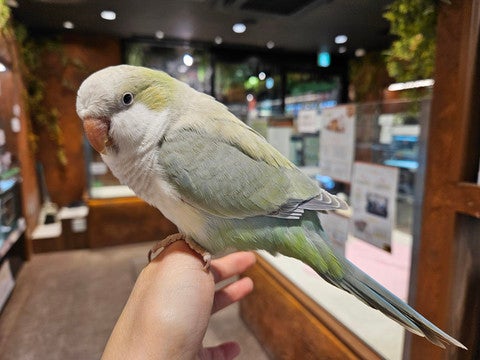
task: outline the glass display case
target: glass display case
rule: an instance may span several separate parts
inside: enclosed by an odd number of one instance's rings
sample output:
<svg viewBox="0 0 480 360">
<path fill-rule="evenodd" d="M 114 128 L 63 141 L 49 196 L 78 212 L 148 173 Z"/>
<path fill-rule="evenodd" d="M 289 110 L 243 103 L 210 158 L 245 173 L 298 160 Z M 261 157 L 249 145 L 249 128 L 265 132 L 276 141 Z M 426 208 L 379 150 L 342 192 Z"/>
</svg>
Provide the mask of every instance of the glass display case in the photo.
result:
<svg viewBox="0 0 480 360">
<path fill-rule="evenodd" d="M 418 192 L 419 180 L 416 176 L 423 165 L 422 154 L 425 145 L 422 141 L 421 132 L 430 104 L 429 99 L 420 101 L 406 101 L 360 104 L 355 104 L 354 128 L 353 165 L 359 163 L 397 169 L 398 176 L 396 190 L 393 196 L 395 211 L 394 225 L 391 230 L 391 242 L 389 246 L 381 248 L 354 236 L 352 220 L 354 216 L 353 210 L 332 213 L 320 216 L 327 231 L 338 250 L 343 252 L 347 258 L 402 299 L 406 300 L 408 296 L 412 250 L 414 239 L 414 221 L 417 216 L 416 211 L 420 206 Z M 400 326 L 379 312 L 366 306 L 351 295 L 327 284 L 307 266 L 293 259 L 281 256 L 274 257 L 262 251 L 260 255 L 319 305 L 375 350 L 382 357 L 390 359 L 401 359 L 403 350 L 404 329 Z M 318 143 L 322 141 L 321 131 L 327 131 L 322 127 L 318 133 L 299 133 L 293 130 L 290 140 L 290 150 L 287 154 L 291 160 L 300 165 L 310 165 L 301 168 L 310 176 L 318 181 L 320 185 L 329 191 L 345 197 L 352 204 L 351 194 L 354 178 L 347 182 L 339 181 L 321 171 L 322 154 L 317 155 L 317 164 L 314 158 L 305 157 L 304 152 L 320 152 Z M 305 139 L 315 139 L 315 144 L 305 144 Z M 318 110 L 320 123 L 322 110 Z"/>
<path fill-rule="evenodd" d="M 121 184 L 103 161 L 100 154 L 92 148 L 88 141 L 84 138 L 84 150 L 86 162 L 86 166 L 88 193 L 88 197 L 91 199 L 106 199 L 128 197 L 134 197 L 135 195 L 133 191 L 127 186 Z"/>
<path fill-rule="evenodd" d="M 270 63 L 261 60 L 257 57 L 253 56 L 241 60 L 217 59 L 215 66 L 215 95 L 217 99 L 226 105 L 236 116 L 245 121 L 250 118 L 276 116 L 283 114 L 283 104 L 281 90 L 281 76 L 278 67 Z"/>
<path fill-rule="evenodd" d="M 164 71 L 176 78 L 188 84 L 196 90 L 210 94 L 212 93 L 212 78 L 211 55 L 208 51 L 201 49 L 172 44 L 172 45 L 165 44 L 159 45 L 158 43 L 146 41 L 125 42 L 125 56 L 127 64 L 142 66 Z M 88 195 L 90 199 L 104 199 L 128 197 L 134 197 L 135 195 L 131 189 L 119 183 L 102 160 L 100 154 L 93 150 L 86 139 L 84 141 L 84 149 L 87 167 L 88 185 Z"/>
<path fill-rule="evenodd" d="M 128 64 L 147 67 L 164 71 L 176 78 L 188 84 L 195 89 L 199 91 L 212 94 L 211 80 L 212 76 L 211 59 L 211 54 L 206 50 L 179 45 L 168 45 L 164 44 L 160 45 L 154 42 L 126 42 L 125 47 L 125 57 Z"/>
</svg>

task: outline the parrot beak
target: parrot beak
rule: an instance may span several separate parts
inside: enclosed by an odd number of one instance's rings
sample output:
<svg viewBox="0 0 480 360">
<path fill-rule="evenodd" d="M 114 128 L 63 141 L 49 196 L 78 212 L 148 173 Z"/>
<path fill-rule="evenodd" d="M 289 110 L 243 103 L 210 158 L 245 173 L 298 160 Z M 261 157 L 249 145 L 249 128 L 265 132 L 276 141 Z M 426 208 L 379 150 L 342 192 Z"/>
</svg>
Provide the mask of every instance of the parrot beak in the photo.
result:
<svg viewBox="0 0 480 360">
<path fill-rule="evenodd" d="M 106 148 L 111 144 L 111 140 L 108 134 L 110 126 L 110 119 L 106 118 L 96 118 L 88 117 L 83 120 L 83 125 L 86 136 L 93 148 L 98 152 L 102 154 L 106 154 Z"/>
</svg>

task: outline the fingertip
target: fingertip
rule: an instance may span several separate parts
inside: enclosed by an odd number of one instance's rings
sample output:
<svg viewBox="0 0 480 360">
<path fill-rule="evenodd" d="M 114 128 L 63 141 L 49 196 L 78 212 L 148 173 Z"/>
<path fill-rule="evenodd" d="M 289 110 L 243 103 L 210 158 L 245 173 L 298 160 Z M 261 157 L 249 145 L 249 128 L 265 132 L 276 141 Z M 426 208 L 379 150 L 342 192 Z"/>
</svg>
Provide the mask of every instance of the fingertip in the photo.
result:
<svg viewBox="0 0 480 360">
<path fill-rule="evenodd" d="M 247 294 L 251 293 L 252 292 L 254 288 L 254 284 L 253 280 L 249 277 L 243 277 L 242 279 L 244 282 L 245 292 L 246 290 Z"/>
<path fill-rule="evenodd" d="M 256 263 L 256 260 L 257 258 L 254 252 L 245 252 L 246 254 L 246 260 L 248 260 L 248 262 L 252 265 Z"/>
</svg>

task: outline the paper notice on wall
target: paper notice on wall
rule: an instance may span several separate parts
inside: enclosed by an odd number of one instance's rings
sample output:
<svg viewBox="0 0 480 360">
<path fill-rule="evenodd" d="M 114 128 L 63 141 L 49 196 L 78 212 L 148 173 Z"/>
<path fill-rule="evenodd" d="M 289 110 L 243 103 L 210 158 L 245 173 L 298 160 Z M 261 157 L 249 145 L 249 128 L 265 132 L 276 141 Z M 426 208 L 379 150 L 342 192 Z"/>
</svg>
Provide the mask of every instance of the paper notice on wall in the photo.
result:
<svg viewBox="0 0 480 360">
<path fill-rule="evenodd" d="M 353 212 L 351 223 L 352 234 L 356 237 L 383 249 L 390 249 L 392 232 L 395 225 L 396 211 L 396 202 L 399 168 L 356 162 L 354 166 L 351 193 L 351 200 Z"/>
<path fill-rule="evenodd" d="M 340 254 L 345 255 L 345 249 L 346 243 L 348 239 L 349 227 L 349 220 L 347 217 L 331 213 L 326 214 L 322 213 L 318 213 L 323 227 L 328 237 L 333 248 Z"/>
<path fill-rule="evenodd" d="M 306 110 L 305 109 L 298 112 L 297 121 L 297 129 L 299 133 L 315 133 L 319 131 L 321 127 L 321 118 L 316 109 Z"/>
<path fill-rule="evenodd" d="M 324 109 L 321 114 L 320 154 L 320 174 L 329 176 L 335 180 L 350 183 L 351 181 L 351 174 L 354 157 L 355 133 L 355 105 L 345 105 L 337 107 Z"/>
</svg>

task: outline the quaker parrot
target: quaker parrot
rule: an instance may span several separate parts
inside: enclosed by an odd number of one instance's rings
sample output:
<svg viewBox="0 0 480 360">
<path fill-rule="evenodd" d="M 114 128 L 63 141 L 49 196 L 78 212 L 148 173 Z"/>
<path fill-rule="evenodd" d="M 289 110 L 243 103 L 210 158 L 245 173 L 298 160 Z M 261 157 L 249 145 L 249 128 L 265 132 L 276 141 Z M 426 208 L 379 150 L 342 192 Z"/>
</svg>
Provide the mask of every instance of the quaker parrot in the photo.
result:
<svg viewBox="0 0 480 360">
<path fill-rule="evenodd" d="M 78 91 L 76 107 L 88 140 L 121 183 L 127 185 L 140 197 L 158 209 L 178 227 L 180 235 L 170 238 L 167 242 L 182 238 L 208 259 L 209 254 L 221 254 L 237 250 L 263 249 L 273 254 L 280 253 L 300 260 L 311 267 L 327 282 L 352 294 L 368 305 L 379 310 L 417 335 L 424 336 L 433 343 L 444 348 L 445 343 L 465 348 L 461 343 L 437 327 L 404 302 L 333 250 L 319 219 L 318 213 L 348 208 L 344 201 L 322 189 L 256 132 L 237 118 L 221 103 L 162 72 L 142 67 L 120 65 L 103 69 L 89 76 L 81 85 Z"/>
</svg>

